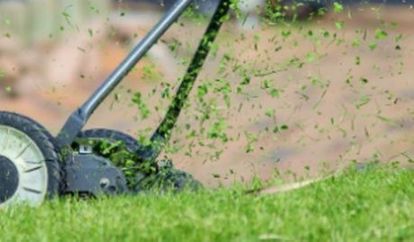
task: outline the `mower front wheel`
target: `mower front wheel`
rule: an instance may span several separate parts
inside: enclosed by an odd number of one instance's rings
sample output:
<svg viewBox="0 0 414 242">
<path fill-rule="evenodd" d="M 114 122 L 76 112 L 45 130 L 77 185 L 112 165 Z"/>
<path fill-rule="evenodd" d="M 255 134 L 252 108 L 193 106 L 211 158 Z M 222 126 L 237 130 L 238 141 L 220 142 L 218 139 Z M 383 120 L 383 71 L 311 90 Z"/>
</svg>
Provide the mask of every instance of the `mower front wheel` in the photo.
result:
<svg viewBox="0 0 414 242">
<path fill-rule="evenodd" d="M 5 112 L 0 112 L 0 207 L 16 204 L 26 204 L 34 206 L 39 205 L 47 198 L 53 197 L 59 193 L 60 175 L 59 158 L 54 145 L 52 136 L 40 125 L 36 122 L 28 118 L 15 113 Z"/>
</svg>

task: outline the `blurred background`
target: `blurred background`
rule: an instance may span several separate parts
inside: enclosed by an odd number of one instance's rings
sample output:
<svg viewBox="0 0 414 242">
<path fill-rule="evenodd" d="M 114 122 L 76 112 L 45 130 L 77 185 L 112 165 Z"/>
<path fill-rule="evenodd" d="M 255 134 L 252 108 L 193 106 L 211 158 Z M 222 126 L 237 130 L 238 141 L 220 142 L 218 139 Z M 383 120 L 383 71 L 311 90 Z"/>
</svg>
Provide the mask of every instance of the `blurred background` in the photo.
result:
<svg viewBox="0 0 414 242">
<path fill-rule="evenodd" d="M 173 160 L 175 164 L 210 186 L 250 180 L 255 176 L 267 179 L 275 175 L 291 179 L 301 176 L 316 176 L 323 172 L 339 169 L 353 162 L 398 162 L 408 165 L 413 163 L 414 140 L 411 132 L 414 128 L 414 51 L 414 13 L 412 1 L 301 1 L 247 0 L 241 2 L 225 25 L 180 119 L 169 147 L 162 156 Z M 0 109 L 22 113 L 37 120 L 55 135 L 69 114 L 89 96 L 175 1 L 123 0 L 0 0 Z M 181 18 L 95 113 L 88 127 L 105 127 L 120 130 L 139 138 L 148 136 L 160 121 L 171 99 L 180 77 L 184 72 L 217 2 L 198 0 L 190 12 Z"/>
</svg>

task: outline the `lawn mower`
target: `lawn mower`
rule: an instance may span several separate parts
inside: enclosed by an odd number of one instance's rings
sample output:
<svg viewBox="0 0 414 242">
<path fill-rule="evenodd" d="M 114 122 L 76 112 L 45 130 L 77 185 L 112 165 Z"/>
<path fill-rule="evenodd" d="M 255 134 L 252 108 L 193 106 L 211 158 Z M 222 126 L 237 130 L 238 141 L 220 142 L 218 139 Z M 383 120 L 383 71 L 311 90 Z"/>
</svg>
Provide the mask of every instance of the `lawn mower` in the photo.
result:
<svg viewBox="0 0 414 242">
<path fill-rule="evenodd" d="M 227 17 L 231 2 L 230 0 L 220 0 L 205 33 L 191 62 L 162 121 L 153 133 L 148 144 L 139 144 L 135 138 L 115 130 L 101 129 L 83 130 L 86 123 L 99 105 L 134 67 L 169 28 L 191 5 L 194 0 L 179 0 L 134 48 L 123 61 L 82 105 L 70 115 L 55 138 L 45 128 L 30 118 L 11 112 L 0 112 L 0 207 L 23 203 L 35 206 L 40 204 L 46 199 L 64 195 L 91 196 L 130 194 L 139 194 L 150 189 L 180 191 L 186 188 L 197 189 L 202 185 L 189 174 L 174 168 L 170 161 L 157 161 L 157 157 L 168 142 L 172 130 L 205 61 L 222 24 Z"/>
</svg>

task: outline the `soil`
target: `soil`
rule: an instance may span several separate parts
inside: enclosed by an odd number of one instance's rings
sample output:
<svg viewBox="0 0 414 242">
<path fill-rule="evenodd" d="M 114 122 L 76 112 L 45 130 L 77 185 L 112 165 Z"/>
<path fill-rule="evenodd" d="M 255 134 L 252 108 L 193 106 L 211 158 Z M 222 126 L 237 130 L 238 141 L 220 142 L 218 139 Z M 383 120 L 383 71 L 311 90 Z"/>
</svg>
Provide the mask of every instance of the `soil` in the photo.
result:
<svg viewBox="0 0 414 242">
<path fill-rule="evenodd" d="M 411 25 L 414 19 L 414 11 L 408 8 L 388 7 L 374 11 L 370 8 L 346 10 L 342 15 L 331 14 L 300 26 L 305 30 L 297 31 L 283 40 L 281 30 L 289 28 L 278 26 L 262 26 L 249 31 L 239 29 L 236 22 L 229 22 L 219 40 L 220 48 L 216 58 L 210 58 L 200 77 L 198 85 L 219 76 L 220 57 L 224 53 L 233 53 L 237 58 L 230 63 L 246 63 L 253 70 L 272 71 L 296 57 L 305 62 L 301 68 L 293 67 L 257 76 L 251 75 L 250 85 L 246 88 L 247 95 L 231 94 L 232 107 L 223 112 L 228 126 L 227 135 L 234 138 L 226 143 L 214 142 L 216 148 L 194 145 L 191 158 L 182 151 L 166 155 L 180 168 L 189 172 L 209 186 L 226 185 L 238 181 L 249 181 L 255 176 L 267 179 L 280 172 L 285 177 L 318 176 L 323 172 L 339 169 L 354 161 L 363 162 L 378 160 L 386 162 L 397 161 L 409 165 L 414 154 L 413 136 L 411 132 L 414 128 L 414 83 L 414 30 Z M 55 134 L 72 111 L 86 99 L 127 53 L 129 47 L 118 40 L 105 39 L 98 42 L 100 52 L 93 58 L 100 61 L 90 63 L 86 73 L 76 73 L 74 81 L 62 83 L 47 79 L 48 85 L 36 85 L 37 81 L 46 76 L 41 74 L 24 84 L 34 86 L 30 91 L 18 96 L 10 97 L 3 92 L 0 97 L 1 109 L 22 113 L 37 120 Z M 154 127 L 160 120 L 168 102 L 162 101 L 160 111 L 153 111 L 151 117 L 141 120 L 136 107 L 131 102 L 132 92 L 150 93 L 153 88 L 160 87 L 160 82 L 147 77 L 145 67 L 152 63 L 156 66 L 157 60 L 149 57 L 144 59 L 115 92 L 97 111 L 87 126 L 113 128 L 136 136 L 137 132 Z M 173 134 L 173 142 L 182 147 L 187 147 L 196 140 L 188 138 L 189 132 L 185 130 L 185 124 L 200 125 L 193 115 L 196 111 L 196 105 L 191 105 L 180 118 L 178 128 Z M 202 31 L 201 25 L 187 24 L 183 26 L 175 26 L 172 30 L 174 36 L 198 36 Z M 275 98 L 263 91 L 260 86 L 267 78 L 280 90 L 280 96 Z M 245 131 L 258 136 L 253 151 L 246 152 L 247 142 Z M 147 98 L 151 110 L 159 103 L 157 95 Z M 234 83 L 240 83 L 241 76 L 231 72 L 227 78 Z M 386 38 L 375 40 L 376 32 L 386 27 Z M 163 81 L 174 84 L 179 76 L 163 76 Z M 52 57 L 43 51 L 38 61 L 46 63 Z M 182 47 L 180 55 L 189 58 L 190 48 Z M 65 59 L 55 65 L 65 67 L 73 60 Z M 275 118 L 266 116 L 265 111 L 275 109 Z M 172 73 L 164 70 L 170 66 L 160 66 L 155 69 L 162 73 Z M 359 35 L 360 47 L 353 47 L 352 43 Z M 223 151 L 216 160 L 210 157 L 218 150 Z M 272 132 L 274 126 L 287 128 L 276 133 Z M 375 41 L 379 43 L 373 51 L 368 46 Z M 181 65 L 177 65 L 177 74 L 186 69 Z M 329 37 L 324 38 L 321 30 L 329 31 Z M 195 91 L 189 103 L 196 103 Z M 194 46 L 196 40 L 190 40 L 189 46 Z M 68 52 L 79 51 L 75 46 Z M 340 20 L 344 22 L 342 30 L 337 28 L 341 26 Z M 403 34 L 402 39 L 397 41 L 399 34 Z M 3 55 L 0 62 L 8 58 Z M 338 35 L 332 42 L 334 33 Z M 340 38 L 343 42 L 338 44 Z"/>
</svg>

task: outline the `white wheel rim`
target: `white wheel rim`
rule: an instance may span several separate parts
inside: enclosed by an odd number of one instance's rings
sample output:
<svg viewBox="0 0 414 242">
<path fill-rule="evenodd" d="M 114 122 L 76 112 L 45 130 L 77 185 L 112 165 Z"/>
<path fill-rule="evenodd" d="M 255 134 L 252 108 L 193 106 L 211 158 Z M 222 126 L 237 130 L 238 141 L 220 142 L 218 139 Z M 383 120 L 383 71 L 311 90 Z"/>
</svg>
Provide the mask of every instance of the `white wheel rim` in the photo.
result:
<svg viewBox="0 0 414 242">
<path fill-rule="evenodd" d="M 12 204 L 20 204 L 22 203 L 35 206 L 41 204 L 46 197 L 48 184 L 48 172 L 44 156 L 36 143 L 26 134 L 19 130 L 9 126 L 0 125 L 0 155 L 9 159 L 17 168 L 19 176 L 19 182 L 18 187 L 13 196 L 0 205 L 2 207 Z"/>
</svg>

